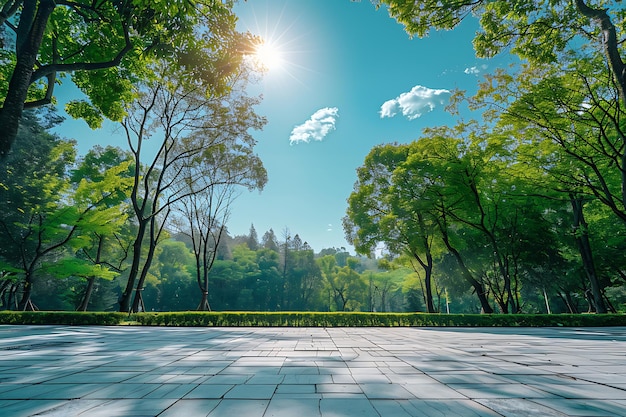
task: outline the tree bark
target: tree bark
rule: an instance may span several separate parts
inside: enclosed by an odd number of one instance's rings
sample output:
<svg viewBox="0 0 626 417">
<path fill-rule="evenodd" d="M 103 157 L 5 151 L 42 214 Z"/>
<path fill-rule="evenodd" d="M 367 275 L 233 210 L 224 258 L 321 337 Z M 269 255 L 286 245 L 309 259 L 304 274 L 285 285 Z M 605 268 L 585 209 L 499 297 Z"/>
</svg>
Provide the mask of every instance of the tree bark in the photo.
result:
<svg viewBox="0 0 626 417">
<path fill-rule="evenodd" d="M 602 41 L 605 54 L 616 81 L 618 88 L 620 99 L 626 108 L 626 66 L 621 58 L 616 30 L 606 9 L 596 9 L 588 6 L 584 0 L 576 0 L 576 6 L 581 14 L 597 22 L 602 32 L 603 37 Z"/>
<path fill-rule="evenodd" d="M 130 312 L 131 299 L 136 279 L 139 274 L 141 256 L 140 255 L 146 228 L 146 221 L 142 219 L 139 224 L 137 235 L 133 244 L 133 258 L 129 273 L 129 277 L 125 289 L 120 298 L 119 305 L 120 312 Z"/>
<path fill-rule="evenodd" d="M 90 298 L 93 292 L 96 277 L 92 276 L 87 279 L 87 286 L 82 300 L 80 305 L 77 309 L 77 311 L 81 311 L 86 312 L 89 304 Z M 98 264 L 100 263 L 101 255 L 104 243 L 104 236 L 99 236 L 98 246 L 96 254 L 95 263 Z"/>
<path fill-rule="evenodd" d="M 56 5 L 54 0 L 40 0 L 37 8 L 37 0 L 24 0 L 24 11 L 17 28 L 18 35 L 17 44 L 17 61 L 10 80 L 5 100 L 0 111 L 0 152 L 0 158 L 4 158 L 9 153 L 18 131 L 19 126 L 32 77 L 38 54 L 49 18 Z M 31 19 L 27 17 L 33 10 L 37 10 Z"/>
<path fill-rule="evenodd" d="M 603 314 L 608 312 L 602 295 L 602 289 L 596 273 L 588 232 L 588 226 L 584 218 L 583 207 L 583 202 L 581 198 L 570 194 L 570 199 L 573 210 L 574 221 L 573 225 L 575 237 L 581 257 L 584 271 L 590 283 L 592 295 L 592 299 L 596 312 Z"/>
</svg>

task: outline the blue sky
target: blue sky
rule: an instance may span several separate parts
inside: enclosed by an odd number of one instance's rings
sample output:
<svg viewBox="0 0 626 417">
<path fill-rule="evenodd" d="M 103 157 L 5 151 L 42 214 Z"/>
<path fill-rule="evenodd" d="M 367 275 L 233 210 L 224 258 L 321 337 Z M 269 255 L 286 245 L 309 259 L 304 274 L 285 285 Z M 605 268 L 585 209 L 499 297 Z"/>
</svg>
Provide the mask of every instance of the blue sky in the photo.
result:
<svg viewBox="0 0 626 417">
<path fill-rule="evenodd" d="M 268 172 L 269 181 L 262 193 L 245 191 L 234 201 L 228 227 L 231 235 L 247 234 L 252 223 L 260 236 L 271 227 L 280 239 L 286 228 L 293 237 L 296 233 L 317 252 L 324 248 L 345 247 L 353 252 L 352 247 L 346 242 L 341 224 L 356 177 L 356 171 L 372 147 L 378 144 L 394 142 L 406 143 L 418 139 L 424 127 L 455 123 L 455 119 L 444 111 L 451 90 L 458 89 L 474 91 L 481 76 L 499 66 L 507 66 L 511 58 L 504 55 L 488 61 L 476 59 L 471 42 L 478 25 L 470 19 L 453 31 L 432 32 L 427 39 L 409 38 L 402 26 L 389 17 L 385 9 L 376 10 L 369 0 L 249 0 L 236 6 L 240 29 L 261 36 L 281 50 L 283 63 L 281 68 L 270 70 L 257 85 L 251 86 L 250 93 L 263 95 L 263 101 L 257 108 L 258 113 L 267 117 L 268 123 L 263 131 L 256 132 L 257 150 Z M 78 139 L 79 151 L 83 153 L 96 144 L 128 147 L 115 124 L 108 121 L 100 131 L 91 131 L 83 121 L 68 120 L 58 129 L 61 135 Z M 59 91 L 60 97 L 78 94 L 66 83 Z"/>
<path fill-rule="evenodd" d="M 424 127 L 456 123 L 444 110 L 451 91 L 457 88 L 474 91 L 482 73 L 507 64 L 508 57 L 499 57 L 489 61 L 476 59 L 471 43 L 478 24 L 473 21 L 465 22 L 453 32 L 433 32 L 427 39 L 409 38 L 402 26 L 388 16 L 386 10 L 378 10 L 367 0 L 352 2 L 348 0 L 249 0 L 236 8 L 241 28 L 263 37 L 282 49 L 283 67 L 270 70 L 254 90 L 264 96 L 258 111 L 269 119 L 266 128 L 257 134 L 257 150 L 268 172 L 269 182 L 262 193 L 244 193 L 235 201 L 229 225 L 232 234 L 246 234 L 252 222 L 260 235 L 271 227 L 279 237 L 287 227 L 293 237 L 296 233 L 316 251 L 329 247 L 350 247 L 346 242 L 341 224 L 356 177 L 356 171 L 372 147 L 378 144 L 393 142 L 405 143 L 417 139 Z"/>
</svg>

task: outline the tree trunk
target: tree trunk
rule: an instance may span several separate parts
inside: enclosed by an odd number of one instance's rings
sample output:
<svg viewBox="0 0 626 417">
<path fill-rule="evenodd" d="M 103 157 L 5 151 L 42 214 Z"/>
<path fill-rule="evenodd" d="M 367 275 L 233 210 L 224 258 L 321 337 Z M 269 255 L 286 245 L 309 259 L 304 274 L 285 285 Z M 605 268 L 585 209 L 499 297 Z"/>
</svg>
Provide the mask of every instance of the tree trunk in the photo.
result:
<svg viewBox="0 0 626 417">
<path fill-rule="evenodd" d="M 210 305 L 208 299 L 208 291 L 203 291 L 201 300 L 197 308 L 197 311 L 211 311 Z"/>
<path fill-rule="evenodd" d="M 493 310 L 487 298 L 487 293 L 482 284 L 474 278 L 464 262 L 459 252 L 450 243 L 448 234 L 447 225 L 445 222 L 445 216 L 443 216 L 444 225 L 439 222 L 437 222 L 442 233 L 442 237 L 445 245 L 449 252 L 454 256 L 461 271 L 462 278 L 474 288 L 474 291 L 479 299 L 482 312 L 488 314 L 492 314 Z"/>
<path fill-rule="evenodd" d="M 620 54 L 620 43 L 617 37 L 616 29 L 606 9 L 596 9 L 588 6 L 584 0 L 576 0 L 576 6 L 581 14 L 595 21 L 599 26 L 602 32 L 602 41 L 605 54 L 610 67 L 615 79 L 618 89 L 620 99 L 625 107 L 626 105 L 626 66 L 623 61 Z"/>
<path fill-rule="evenodd" d="M 29 305 L 32 305 L 31 301 L 32 287 L 30 280 L 26 280 L 24 283 L 22 296 L 18 304 L 18 311 L 26 311 Z"/>
<path fill-rule="evenodd" d="M 132 312 L 138 312 L 140 305 L 144 311 L 145 308 L 141 294 L 144 288 L 145 280 L 147 276 L 154 257 L 160 233 L 163 226 L 158 226 L 156 218 L 153 214 L 150 218 L 149 239 L 148 253 L 142 266 L 133 301 Z M 153 212 L 157 211 L 153 207 Z M 166 214 L 164 218 L 168 218 Z"/>
<path fill-rule="evenodd" d="M 608 312 L 602 295 L 602 289 L 596 273 L 588 232 L 588 226 L 585 220 L 583 210 L 583 199 L 570 194 L 570 199 L 573 210 L 574 221 L 573 226 L 575 238 L 580 253 L 584 271 L 591 287 L 592 298 L 593 304 L 597 313 L 604 314 Z"/>
<path fill-rule="evenodd" d="M 89 277 L 87 280 L 87 286 L 79 307 L 78 306 L 77 311 L 81 311 L 83 312 L 87 311 L 88 306 L 91 295 L 92 295 L 96 277 Z"/>
<path fill-rule="evenodd" d="M 17 57 L 16 64 L 11 77 L 5 99 L 0 112 L 0 154 L 0 158 L 5 157 L 9 152 L 16 137 L 32 77 L 38 54 L 49 18 L 56 5 L 54 0 L 40 0 L 38 8 L 35 0 L 25 0 L 22 15 L 17 29 L 18 37 L 16 41 Z"/>
<path fill-rule="evenodd" d="M 130 312 L 131 299 L 133 292 L 136 279 L 139 274 L 141 255 L 142 244 L 146 229 L 147 224 L 145 220 L 140 222 L 136 238 L 133 244 L 133 258 L 126 287 L 119 300 L 120 312 Z"/>
<path fill-rule="evenodd" d="M 89 277 L 87 281 L 87 286 L 82 300 L 80 305 L 76 311 L 87 311 L 88 305 L 94 288 L 95 282 L 96 277 Z M 95 264 L 100 264 L 101 255 L 104 243 L 104 237 L 99 235 L 98 246 L 95 259 Z"/>
<path fill-rule="evenodd" d="M 434 307 L 433 297 L 432 292 L 432 263 L 430 260 L 428 264 L 425 268 L 425 292 L 427 308 L 427 313 L 433 313 L 437 312 Z M 430 258 L 430 255 L 427 256 Z"/>
</svg>

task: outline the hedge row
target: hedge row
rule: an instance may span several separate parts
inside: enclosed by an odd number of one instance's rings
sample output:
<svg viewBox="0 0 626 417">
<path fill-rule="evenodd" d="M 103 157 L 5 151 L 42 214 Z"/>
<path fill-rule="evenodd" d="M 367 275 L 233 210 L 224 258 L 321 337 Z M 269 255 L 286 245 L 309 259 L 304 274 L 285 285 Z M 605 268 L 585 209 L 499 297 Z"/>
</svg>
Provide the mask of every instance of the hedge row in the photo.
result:
<svg viewBox="0 0 626 417">
<path fill-rule="evenodd" d="M 114 325 L 127 324 L 152 326 L 239 327 L 398 327 L 404 326 L 431 327 L 449 326 L 454 327 L 583 327 L 626 326 L 626 315 L 621 314 L 599 315 L 594 314 L 524 315 L 495 315 L 400 313 L 344 313 L 300 312 L 180 312 L 127 314 L 123 313 L 95 312 L 7 312 L 0 312 L 0 324 L 19 324 L 40 325 L 44 324 L 71 325 Z"/>
<path fill-rule="evenodd" d="M 117 325 L 121 324 L 128 319 L 128 314 L 109 312 L 30 312 L 0 311 L 0 324 L 38 325 Z"/>
</svg>

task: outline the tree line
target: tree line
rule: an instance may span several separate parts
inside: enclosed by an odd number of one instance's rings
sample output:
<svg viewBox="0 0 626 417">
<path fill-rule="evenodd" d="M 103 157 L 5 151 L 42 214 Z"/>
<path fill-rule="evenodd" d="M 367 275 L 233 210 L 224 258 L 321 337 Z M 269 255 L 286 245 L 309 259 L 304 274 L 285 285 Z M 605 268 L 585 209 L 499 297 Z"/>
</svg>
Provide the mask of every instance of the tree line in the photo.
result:
<svg viewBox="0 0 626 417">
<path fill-rule="evenodd" d="M 481 24 L 473 43 L 479 58 L 510 51 L 521 59 L 516 65 L 487 75 L 474 96 L 456 92 L 449 109 L 459 117 L 456 126 L 427 128 L 413 144 L 383 144 L 373 148 L 359 169 L 344 221 L 346 236 L 360 254 L 382 257 L 376 267 L 337 251 L 317 255 L 295 236 L 255 246 L 255 238 L 220 252 L 220 242 L 229 240 L 226 226 L 236 187 L 261 190 L 268 178 L 249 132 L 262 128 L 266 120 L 253 111 L 259 99 L 246 95 L 246 83 L 257 75 L 244 58 L 259 39 L 235 30 L 234 2 L 195 1 L 191 2 L 5 0 L 0 11 L 0 126 L 0 301 L 2 308 L 33 309 L 46 304 L 54 308 L 141 310 L 176 307 L 177 290 L 192 282 L 199 294 L 198 309 L 441 311 L 472 312 L 619 311 L 624 309 L 626 193 L 626 65 L 622 59 L 625 15 L 617 1 L 422 1 L 372 0 L 405 26 L 410 35 L 425 36 L 433 29 L 451 29 L 472 16 Z M 74 142 L 47 132 L 60 120 L 51 108 L 54 88 L 67 74 L 87 98 L 67 104 L 67 112 L 97 128 L 105 117 L 118 122 L 130 151 L 98 147 L 78 158 Z M 467 110 L 479 113 L 475 120 L 464 119 Z"/>
<path fill-rule="evenodd" d="M 431 29 L 453 29 L 465 19 L 475 18 L 481 23 L 473 43 L 479 57 L 489 57 L 504 51 L 518 55 L 520 62 L 486 75 L 475 95 L 455 92 L 449 110 L 458 117 L 457 125 L 425 129 L 416 141 L 410 144 L 390 144 L 374 147 L 360 169 L 344 223 L 347 236 L 359 253 L 370 253 L 382 242 L 390 255 L 408 261 L 424 278 L 428 312 L 436 310 L 432 300 L 435 286 L 444 286 L 449 290 L 472 291 L 484 312 L 518 313 L 528 310 L 529 300 L 541 293 L 550 312 L 550 299 L 557 296 L 570 312 L 581 312 L 579 300 L 585 300 L 585 311 L 604 313 L 624 309 L 623 296 L 626 279 L 626 124 L 625 67 L 622 56 L 624 9 L 610 1 L 585 2 L 489 1 L 428 1 L 417 3 L 390 0 L 374 1 L 385 8 L 412 35 L 427 36 Z M 476 110 L 480 116 L 467 120 L 462 114 Z"/>
</svg>

